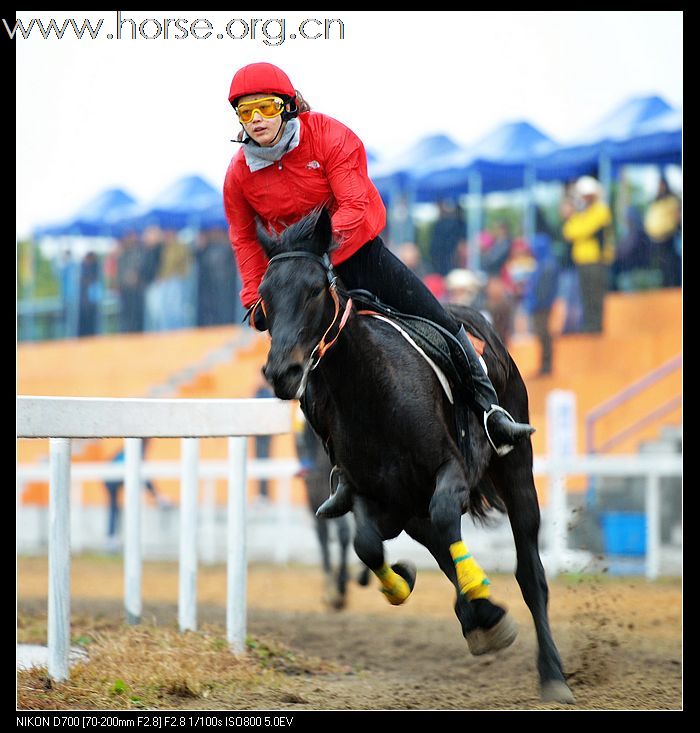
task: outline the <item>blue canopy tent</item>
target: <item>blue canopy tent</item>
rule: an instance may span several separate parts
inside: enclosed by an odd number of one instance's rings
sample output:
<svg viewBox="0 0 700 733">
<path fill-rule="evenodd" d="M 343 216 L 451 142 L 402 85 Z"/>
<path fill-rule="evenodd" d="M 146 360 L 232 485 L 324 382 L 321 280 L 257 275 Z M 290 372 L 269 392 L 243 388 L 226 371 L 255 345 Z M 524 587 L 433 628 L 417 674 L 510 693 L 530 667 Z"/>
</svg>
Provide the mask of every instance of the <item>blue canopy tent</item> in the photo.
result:
<svg viewBox="0 0 700 733">
<path fill-rule="evenodd" d="M 523 187 L 525 166 L 528 161 L 555 148 L 556 144 L 547 136 L 528 122 L 520 121 L 501 125 L 474 144 L 464 149 L 449 152 L 415 167 L 410 175 L 410 182 L 415 188 L 416 199 L 420 201 L 434 201 L 439 198 L 454 197 L 469 192 L 476 181 L 475 175 L 479 176 L 479 192 L 506 191 Z"/>
<path fill-rule="evenodd" d="M 113 236 L 112 223 L 116 220 L 132 214 L 137 208 L 136 200 L 124 190 L 119 188 L 109 188 L 93 198 L 83 206 L 69 219 L 57 223 L 38 226 L 34 231 L 34 237 L 54 237 L 67 236 L 86 237 Z"/>
<path fill-rule="evenodd" d="M 133 229 L 142 230 L 150 226 L 156 226 L 166 229 L 182 229 L 188 227 L 200 227 L 203 214 L 217 205 L 221 205 L 221 192 L 196 174 L 179 179 L 164 190 L 149 203 L 140 207 L 129 216 L 115 223 L 120 230 Z"/>
<path fill-rule="evenodd" d="M 430 161 L 452 152 L 458 151 L 461 147 L 445 134 L 435 134 L 423 138 L 407 149 L 396 155 L 377 161 L 370 161 L 369 168 L 369 175 L 385 202 L 393 202 L 399 194 L 409 194 L 407 186 L 411 173 L 415 167 L 426 161 Z"/>
<path fill-rule="evenodd" d="M 481 228 L 481 196 L 486 193 L 526 188 L 527 181 L 527 165 L 530 160 L 554 148 L 556 143 L 525 120 L 500 125 L 472 146 L 462 150 L 450 152 L 415 168 L 410 176 L 408 185 L 413 187 L 416 201 L 434 201 L 441 198 L 455 198 L 466 193 L 471 194 L 467 234 L 470 245 L 469 259 L 475 269 L 479 268 L 479 254 L 477 242 L 477 235 Z"/>
<path fill-rule="evenodd" d="M 614 170 L 626 164 L 680 165 L 682 161 L 682 114 L 680 110 L 672 109 L 666 112 L 635 126 L 631 131 L 628 139 L 616 141 L 609 145 L 609 153 Z"/>
<path fill-rule="evenodd" d="M 220 229 L 228 229 L 228 223 L 225 214 L 223 203 L 223 194 L 220 194 L 217 201 L 213 203 L 199 214 L 199 226 L 201 230 Z"/>
<path fill-rule="evenodd" d="M 677 153 L 675 160 L 680 160 L 680 124 L 674 129 L 674 110 L 660 97 L 654 95 L 629 99 L 586 131 L 550 154 L 539 157 L 534 163 L 534 170 L 537 180 L 543 181 L 572 179 L 582 175 L 597 175 L 607 188 L 613 171 L 612 166 L 634 162 L 656 162 L 664 158 L 674 161 L 674 146 Z M 653 149 L 654 145 L 658 146 L 656 159 Z M 664 125 L 670 125 L 671 129 L 664 129 Z"/>
</svg>

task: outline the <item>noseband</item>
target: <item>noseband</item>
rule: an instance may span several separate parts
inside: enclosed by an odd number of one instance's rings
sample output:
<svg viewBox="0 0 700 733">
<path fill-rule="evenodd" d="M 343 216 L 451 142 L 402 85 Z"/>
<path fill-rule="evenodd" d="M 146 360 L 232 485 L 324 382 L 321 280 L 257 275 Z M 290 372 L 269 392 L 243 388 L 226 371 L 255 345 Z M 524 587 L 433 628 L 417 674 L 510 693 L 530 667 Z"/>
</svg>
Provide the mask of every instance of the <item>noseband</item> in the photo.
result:
<svg viewBox="0 0 700 733">
<path fill-rule="evenodd" d="M 280 253 L 272 257 L 268 263 L 268 269 L 276 262 L 286 259 L 299 258 L 309 259 L 323 268 L 328 281 L 328 290 L 334 302 L 334 315 L 332 321 L 311 353 L 304 368 L 299 388 L 296 395 L 297 400 L 303 395 L 310 372 L 316 369 L 324 355 L 336 342 L 348 320 L 352 309 L 352 299 L 348 298 L 341 317 L 341 306 L 338 294 L 337 277 L 327 253 L 322 256 L 302 251 Z M 333 328 L 339 322 L 337 332 L 333 338 L 328 341 L 326 339 Z M 259 303 L 266 314 L 264 302 L 261 297 Z"/>
</svg>

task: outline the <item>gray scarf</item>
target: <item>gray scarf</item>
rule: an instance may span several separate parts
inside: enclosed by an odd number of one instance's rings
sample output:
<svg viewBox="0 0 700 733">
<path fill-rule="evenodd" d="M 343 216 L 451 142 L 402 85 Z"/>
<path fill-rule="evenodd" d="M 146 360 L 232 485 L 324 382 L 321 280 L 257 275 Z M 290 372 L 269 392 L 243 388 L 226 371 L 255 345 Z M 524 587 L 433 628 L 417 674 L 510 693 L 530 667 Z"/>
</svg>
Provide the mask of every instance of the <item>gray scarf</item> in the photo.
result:
<svg viewBox="0 0 700 733">
<path fill-rule="evenodd" d="M 252 173 L 271 165 L 275 162 L 281 159 L 283 155 L 298 146 L 300 134 L 300 125 L 297 118 L 293 118 L 287 121 L 285 128 L 278 142 L 270 147 L 262 147 L 256 144 L 251 139 L 251 142 L 243 146 L 246 163 Z"/>
</svg>

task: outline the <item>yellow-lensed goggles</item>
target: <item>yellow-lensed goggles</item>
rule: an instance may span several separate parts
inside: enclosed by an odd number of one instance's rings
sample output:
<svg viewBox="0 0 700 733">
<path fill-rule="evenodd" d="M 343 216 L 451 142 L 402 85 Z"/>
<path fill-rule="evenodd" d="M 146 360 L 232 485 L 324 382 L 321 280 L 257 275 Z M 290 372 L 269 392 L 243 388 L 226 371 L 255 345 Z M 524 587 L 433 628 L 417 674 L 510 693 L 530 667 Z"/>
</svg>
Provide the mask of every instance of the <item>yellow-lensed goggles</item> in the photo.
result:
<svg viewBox="0 0 700 733">
<path fill-rule="evenodd" d="M 270 119 L 280 115 L 284 109 L 284 101 L 278 97 L 267 97 L 240 103 L 236 108 L 237 114 L 241 122 L 246 124 L 251 122 L 257 110 L 263 118 Z"/>
</svg>

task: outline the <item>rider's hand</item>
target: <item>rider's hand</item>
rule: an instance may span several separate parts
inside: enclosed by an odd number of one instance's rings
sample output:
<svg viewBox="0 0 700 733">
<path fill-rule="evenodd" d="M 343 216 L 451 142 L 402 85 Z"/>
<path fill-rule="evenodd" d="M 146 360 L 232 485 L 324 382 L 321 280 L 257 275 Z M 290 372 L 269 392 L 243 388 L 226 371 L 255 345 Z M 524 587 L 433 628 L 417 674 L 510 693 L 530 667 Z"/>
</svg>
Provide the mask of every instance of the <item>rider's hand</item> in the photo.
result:
<svg viewBox="0 0 700 733">
<path fill-rule="evenodd" d="M 261 306 L 258 306 L 253 312 L 252 324 L 255 329 L 259 331 L 267 331 L 268 329 L 267 319 L 265 315 Z"/>
</svg>

